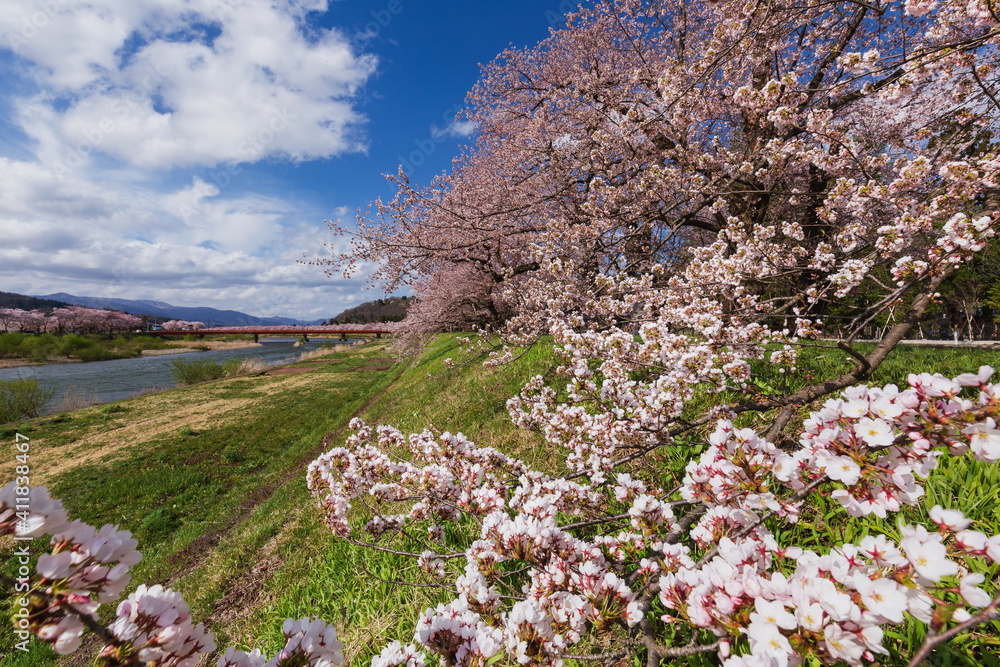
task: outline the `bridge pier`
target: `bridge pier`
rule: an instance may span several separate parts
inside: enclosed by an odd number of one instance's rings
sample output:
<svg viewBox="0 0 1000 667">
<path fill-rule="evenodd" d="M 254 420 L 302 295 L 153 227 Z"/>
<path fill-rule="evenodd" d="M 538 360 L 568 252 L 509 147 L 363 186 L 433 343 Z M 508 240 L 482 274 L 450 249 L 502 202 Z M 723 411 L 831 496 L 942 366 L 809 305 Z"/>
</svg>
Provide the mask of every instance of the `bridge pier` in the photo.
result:
<svg viewBox="0 0 1000 667">
<path fill-rule="evenodd" d="M 253 339 L 255 343 L 258 343 L 259 341 L 259 334 L 255 333 L 253 335 Z"/>
<path fill-rule="evenodd" d="M 381 339 L 381 333 L 376 333 L 376 339 Z"/>
<path fill-rule="evenodd" d="M 308 343 L 309 341 L 307 334 L 303 333 L 302 335 L 302 339 L 304 343 Z"/>
<path fill-rule="evenodd" d="M 341 333 L 340 335 L 340 339 L 341 341 L 345 341 L 347 340 L 347 336 L 346 333 Z"/>
</svg>

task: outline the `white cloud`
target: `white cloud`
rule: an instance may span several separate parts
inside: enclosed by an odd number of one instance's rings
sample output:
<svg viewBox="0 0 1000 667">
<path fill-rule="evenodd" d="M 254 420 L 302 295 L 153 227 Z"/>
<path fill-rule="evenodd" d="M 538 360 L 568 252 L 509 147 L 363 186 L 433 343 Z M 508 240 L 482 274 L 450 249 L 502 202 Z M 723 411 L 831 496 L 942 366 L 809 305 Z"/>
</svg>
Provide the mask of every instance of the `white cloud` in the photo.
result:
<svg viewBox="0 0 1000 667">
<path fill-rule="evenodd" d="M 94 0 L 85 4 L 63 0 L 5 0 L 0 11 L 0 32 L 9 48 L 31 66 L 29 72 L 42 91 L 18 103 L 19 119 L 25 132 L 39 143 L 39 156 L 50 165 L 88 163 L 91 154 L 100 152 L 141 168 L 164 168 L 258 161 L 264 158 L 310 160 L 364 149 L 360 128 L 365 120 L 351 106 L 355 95 L 372 74 L 377 63 L 372 56 L 355 53 L 347 37 L 336 29 L 315 29 L 307 24 L 307 13 L 325 10 L 328 3 L 256 0 Z"/>
<path fill-rule="evenodd" d="M 474 121 L 455 119 L 450 124 L 443 128 L 436 126 L 431 126 L 431 137 L 438 140 L 446 138 L 466 138 L 474 134 L 479 127 Z"/>
<path fill-rule="evenodd" d="M 5 291 L 40 294 L 63 291 L 83 295 L 146 298 L 182 305 L 200 305 L 237 309 L 257 315 L 282 315 L 309 319 L 330 317 L 366 298 L 364 278 L 331 281 L 319 267 L 303 265 L 296 260 L 322 256 L 331 252 L 321 244 L 327 236 L 318 211 L 305 210 L 288 201 L 254 195 L 223 196 L 216 187 L 199 180 L 178 190 L 162 193 L 104 174 L 105 180 L 93 180 L 78 174 L 59 176 L 39 165 L 0 157 L 0 237 L 0 284 Z M 182 204 L 193 202 L 197 207 L 186 220 L 181 214 Z"/>
<path fill-rule="evenodd" d="M 375 71 L 376 58 L 357 52 L 342 31 L 316 27 L 312 12 L 326 12 L 330 0 L 1 0 L 0 5 L 0 53 L 26 85 L 7 92 L 13 122 L 25 136 L 16 138 L 19 153 L 0 157 L 0 289 L 38 294 L 62 291 L 87 295 L 153 299 L 177 304 L 235 308 L 252 314 L 324 319 L 364 299 L 364 279 L 330 281 L 320 268 L 297 263 L 298 258 L 323 256 L 324 207 L 248 192 L 252 179 L 233 187 L 242 164 L 276 159 L 298 162 L 364 150 L 364 117 L 353 108 L 358 93 Z M 24 158 L 25 146 L 35 159 Z"/>
</svg>

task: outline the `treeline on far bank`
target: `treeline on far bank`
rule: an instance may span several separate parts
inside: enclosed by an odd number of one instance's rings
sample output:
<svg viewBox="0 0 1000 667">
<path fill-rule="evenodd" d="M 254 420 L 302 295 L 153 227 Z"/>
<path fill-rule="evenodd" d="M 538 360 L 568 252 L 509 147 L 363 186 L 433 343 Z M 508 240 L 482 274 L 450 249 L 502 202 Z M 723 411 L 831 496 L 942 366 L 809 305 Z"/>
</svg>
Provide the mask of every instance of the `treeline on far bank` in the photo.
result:
<svg viewBox="0 0 1000 667">
<path fill-rule="evenodd" d="M 91 334 L 93 335 L 11 332 L 13 333 L 0 333 L 0 359 L 16 359 L 39 363 L 62 360 L 97 361 L 137 357 L 145 349 L 163 349 L 171 346 L 158 337 L 128 334 L 108 335 Z"/>
</svg>

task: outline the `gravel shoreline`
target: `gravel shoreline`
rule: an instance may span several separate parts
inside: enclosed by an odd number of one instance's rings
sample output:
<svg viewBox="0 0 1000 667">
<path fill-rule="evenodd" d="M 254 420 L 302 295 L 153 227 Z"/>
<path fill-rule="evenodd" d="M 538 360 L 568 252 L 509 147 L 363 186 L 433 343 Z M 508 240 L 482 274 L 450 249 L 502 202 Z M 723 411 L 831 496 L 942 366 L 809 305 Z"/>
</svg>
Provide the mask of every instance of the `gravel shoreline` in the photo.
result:
<svg viewBox="0 0 1000 667">
<path fill-rule="evenodd" d="M 61 364 L 66 363 L 83 363 L 79 360 L 66 357 L 56 357 L 44 362 L 35 362 L 24 359 L 0 359 L 0 369 L 34 366 L 39 366 L 57 363 Z"/>
<path fill-rule="evenodd" d="M 194 352 L 197 350 L 182 348 L 178 349 L 174 348 L 169 349 L 150 349 L 141 351 L 141 356 L 157 356 L 189 353 Z"/>
</svg>

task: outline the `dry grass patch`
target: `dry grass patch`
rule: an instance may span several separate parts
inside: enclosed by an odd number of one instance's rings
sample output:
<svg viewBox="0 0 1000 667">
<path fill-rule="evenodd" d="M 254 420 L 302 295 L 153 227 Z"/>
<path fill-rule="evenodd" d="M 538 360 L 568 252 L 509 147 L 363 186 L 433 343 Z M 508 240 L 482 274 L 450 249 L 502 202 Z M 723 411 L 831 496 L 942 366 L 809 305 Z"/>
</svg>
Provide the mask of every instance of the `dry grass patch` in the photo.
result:
<svg viewBox="0 0 1000 667">
<path fill-rule="evenodd" d="M 146 444 L 184 427 L 197 431 L 233 423 L 251 409 L 254 402 L 268 396 L 309 384 L 312 380 L 305 378 L 282 378 L 278 380 L 263 380 L 253 383 L 251 390 L 261 395 L 257 398 L 221 399 L 212 397 L 225 385 L 215 383 L 178 393 L 170 392 L 130 399 L 120 405 L 128 405 L 129 412 L 121 417 L 117 423 L 91 425 L 76 432 L 71 442 L 56 445 L 47 438 L 43 431 L 32 439 L 33 481 L 44 484 L 65 471 L 78 466 L 108 459 L 128 449 Z M 85 410 L 82 415 L 93 415 L 99 408 Z"/>
<path fill-rule="evenodd" d="M 158 356 L 190 353 L 196 351 L 188 348 L 170 348 L 166 349 L 161 349 L 141 350 L 141 356 Z"/>
<path fill-rule="evenodd" d="M 69 444 L 57 447 L 47 447 L 44 435 L 32 439 L 33 482 L 44 484 L 55 477 L 72 468 L 109 459 L 127 449 L 141 446 L 186 426 L 195 431 L 231 423 L 239 417 L 237 413 L 249 408 L 254 399 L 224 399 L 204 402 L 166 411 L 161 410 L 161 414 L 110 429 L 83 435 Z"/>
</svg>

